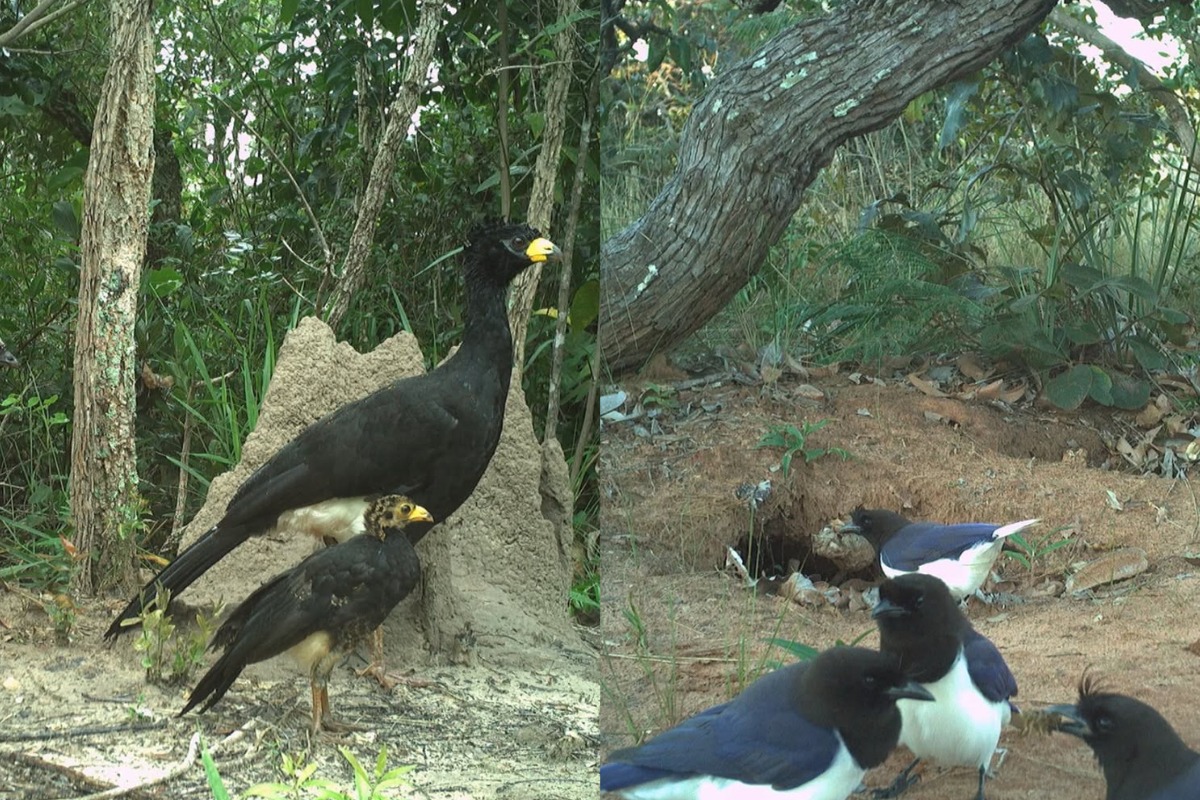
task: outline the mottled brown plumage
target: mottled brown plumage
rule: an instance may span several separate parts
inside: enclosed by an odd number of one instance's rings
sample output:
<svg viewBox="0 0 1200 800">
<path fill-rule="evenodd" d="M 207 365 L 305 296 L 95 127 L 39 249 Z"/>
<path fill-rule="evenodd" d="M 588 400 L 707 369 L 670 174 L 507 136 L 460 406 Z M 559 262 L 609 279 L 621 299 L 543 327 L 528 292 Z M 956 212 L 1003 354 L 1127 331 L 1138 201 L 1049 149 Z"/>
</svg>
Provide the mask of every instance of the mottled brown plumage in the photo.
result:
<svg viewBox="0 0 1200 800">
<path fill-rule="evenodd" d="M 366 534 L 319 551 L 259 588 L 237 607 L 213 637 L 210 648 L 224 648 L 224 653 L 196 685 L 180 715 L 199 705 L 205 711 L 221 699 L 245 667 L 287 651 L 310 672 L 313 697 L 312 730 L 336 730 L 348 726 L 331 719 L 327 687 L 328 679 L 335 665 L 380 625 L 395 606 L 416 587 L 420 577 L 419 558 L 403 529 L 410 523 L 433 523 L 430 513 L 404 496 L 388 495 L 372 500 L 365 513 Z"/>
</svg>

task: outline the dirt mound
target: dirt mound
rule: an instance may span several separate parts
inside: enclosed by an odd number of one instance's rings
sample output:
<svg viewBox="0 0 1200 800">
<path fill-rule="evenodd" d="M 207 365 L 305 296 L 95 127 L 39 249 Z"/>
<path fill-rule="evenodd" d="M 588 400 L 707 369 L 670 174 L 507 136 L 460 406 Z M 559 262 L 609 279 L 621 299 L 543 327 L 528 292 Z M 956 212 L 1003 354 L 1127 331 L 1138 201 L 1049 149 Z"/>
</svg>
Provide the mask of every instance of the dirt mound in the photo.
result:
<svg viewBox="0 0 1200 800">
<path fill-rule="evenodd" d="M 424 664 L 430 653 L 466 661 L 465 649 L 479 647 L 520 660 L 554 642 L 575 642 L 567 614 L 566 599 L 570 578 L 570 504 L 565 467 L 553 468 L 555 454 L 562 463 L 562 452 L 548 454 L 546 468 L 519 385 L 509 393 L 503 437 L 489 468 L 473 496 L 457 513 L 434 529 L 418 546 L 424 570 L 423 586 L 393 612 L 386 625 L 391 664 Z M 332 330 L 318 319 L 306 318 L 285 338 L 256 428 L 245 441 L 239 464 L 213 480 L 205 504 L 185 530 L 183 544 L 187 546 L 216 522 L 241 483 L 276 451 L 316 419 L 399 378 L 423 372 L 422 359 L 415 338 L 406 333 L 392 337 L 370 353 L 360 354 L 345 342 L 336 342 Z M 302 559 L 313 550 L 310 537 L 282 535 L 253 538 L 222 560 L 180 598 L 190 606 L 212 606 L 221 599 L 234 605 L 267 579 Z"/>
</svg>

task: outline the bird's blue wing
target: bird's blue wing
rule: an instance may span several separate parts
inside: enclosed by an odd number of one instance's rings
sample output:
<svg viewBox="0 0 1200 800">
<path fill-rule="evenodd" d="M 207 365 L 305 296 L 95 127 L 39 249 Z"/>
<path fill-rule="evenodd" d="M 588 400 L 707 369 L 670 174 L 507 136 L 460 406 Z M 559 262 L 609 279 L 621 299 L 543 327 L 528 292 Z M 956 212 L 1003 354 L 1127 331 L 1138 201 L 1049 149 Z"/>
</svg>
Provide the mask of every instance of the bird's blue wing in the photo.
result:
<svg viewBox="0 0 1200 800">
<path fill-rule="evenodd" d="M 916 522 L 904 527 L 885 543 L 881 550 L 881 556 L 889 567 L 902 571 L 915 571 L 923 564 L 942 559 L 956 559 L 969 549 L 978 545 L 992 541 L 993 534 L 999 526 L 988 523 L 973 523 L 943 524 L 928 522 Z"/>
<path fill-rule="evenodd" d="M 1017 695 L 1018 689 L 1016 680 L 996 646 L 988 639 L 971 628 L 964 637 L 963 647 L 969 676 L 976 687 L 985 698 L 993 702 L 1001 702 Z"/>
<path fill-rule="evenodd" d="M 778 790 L 792 789 L 813 780 L 829 767 L 842 745 L 833 730 L 814 725 L 795 712 L 786 699 L 787 683 L 771 679 L 787 669 L 762 678 L 731 702 L 710 709 L 662 733 L 641 746 L 614 753 L 610 762 L 601 768 L 601 790 L 613 791 L 664 778 L 686 779 L 697 776 L 716 776 L 751 784 L 768 784 Z"/>
<path fill-rule="evenodd" d="M 1200 796 L 1200 761 L 1195 761 L 1190 769 L 1166 786 L 1149 796 L 1146 800 L 1194 800 Z"/>
</svg>

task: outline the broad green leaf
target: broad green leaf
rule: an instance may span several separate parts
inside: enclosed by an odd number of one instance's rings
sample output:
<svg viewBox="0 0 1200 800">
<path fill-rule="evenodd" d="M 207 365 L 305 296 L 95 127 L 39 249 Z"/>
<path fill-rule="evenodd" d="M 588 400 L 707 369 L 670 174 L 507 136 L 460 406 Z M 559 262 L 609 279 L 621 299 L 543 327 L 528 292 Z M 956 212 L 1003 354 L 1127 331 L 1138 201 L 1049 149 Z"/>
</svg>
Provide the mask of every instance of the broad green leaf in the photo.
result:
<svg viewBox="0 0 1200 800">
<path fill-rule="evenodd" d="M 1076 365 L 1054 377 L 1045 384 L 1045 394 L 1047 399 L 1056 406 L 1062 409 L 1071 410 L 1078 408 L 1087 397 L 1093 380 L 1093 373 L 1090 365 Z"/>
<path fill-rule="evenodd" d="M 1091 399 L 1101 405 L 1108 407 L 1113 406 L 1113 398 L 1112 394 L 1113 380 L 1105 370 L 1098 366 L 1091 365 L 1092 380 L 1088 395 Z"/>
<path fill-rule="evenodd" d="M 1114 370 L 1110 372 L 1112 383 L 1112 405 L 1118 408 L 1129 410 L 1140 409 L 1146 405 L 1150 396 L 1150 384 L 1146 381 Z"/>
<path fill-rule="evenodd" d="M 1156 345 L 1142 335 L 1136 335 L 1128 339 L 1128 345 L 1138 363 L 1146 370 L 1161 370 L 1168 364 L 1166 358 Z"/>
</svg>

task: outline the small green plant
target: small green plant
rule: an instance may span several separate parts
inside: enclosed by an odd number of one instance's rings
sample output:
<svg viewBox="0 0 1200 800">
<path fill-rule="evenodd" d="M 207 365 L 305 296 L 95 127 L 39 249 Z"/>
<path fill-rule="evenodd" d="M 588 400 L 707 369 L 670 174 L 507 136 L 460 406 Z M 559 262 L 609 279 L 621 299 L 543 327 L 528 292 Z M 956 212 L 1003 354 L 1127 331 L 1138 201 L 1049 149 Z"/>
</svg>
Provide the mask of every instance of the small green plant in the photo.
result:
<svg viewBox="0 0 1200 800">
<path fill-rule="evenodd" d="M 393 790 L 412 785 L 405 776 L 415 768 L 411 765 L 387 769 L 387 751 L 384 745 L 378 754 L 373 769 L 369 772 L 346 747 L 340 747 L 339 751 L 352 768 L 354 775 L 353 788 L 341 789 L 334 781 L 315 775 L 318 765 L 314 762 L 306 763 L 303 755 L 293 756 L 282 754 L 281 772 L 289 779 L 284 782 L 264 782 L 247 788 L 243 798 L 258 797 L 270 799 L 315 797 L 324 800 L 388 800 L 397 796 Z M 214 798 L 220 799 L 214 791 Z"/>
<path fill-rule="evenodd" d="M 171 593 L 159 584 L 154 600 L 145 606 L 141 615 L 134 619 L 125 621 L 125 625 L 142 625 L 134 649 L 142 654 L 142 662 L 148 682 L 164 685 L 180 685 L 189 681 L 195 669 L 202 664 L 204 651 L 215 629 L 215 619 L 221 614 L 221 606 L 211 614 L 197 614 L 195 627 L 180 632 L 167 611 Z"/>
<path fill-rule="evenodd" d="M 569 605 L 574 616 L 581 619 L 588 619 L 594 617 L 598 617 L 600 609 L 600 587 L 599 572 L 589 567 L 582 575 L 578 577 L 569 590 Z"/>
<path fill-rule="evenodd" d="M 54 594 L 52 599 L 43 605 L 54 626 L 57 643 L 63 645 L 70 644 L 70 635 L 76 620 L 76 609 L 71 595 L 66 593 Z"/>
<path fill-rule="evenodd" d="M 1073 533 L 1064 537 L 1058 535 L 1068 528 L 1061 526 L 1050 531 L 1042 537 L 1031 539 L 1020 533 L 1008 537 L 1008 541 L 1020 548 L 1020 552 L 1008 549 L 1003 550 L 1005 555 L 1015 560 L 1032 573 L 1037 563 L 1056 551 L 1075 544 L 1076 539 Z"/>
<path fill-rule="evenodd" d="M 848 451 L 837 447 L 825 448 L 807 447 L 807 439 L 813 433 L 825 427 L 831 420 L 825 419 L 814 423 L 802 422 L 799 428 L 791 424 L 774 426 L 758 442 L 758 448 L 779 447 L 785 449 L 780 465 L 784 478 L 788 477 L 793 457 L 797 453 L 801 454 L 806 464 L 828 455 L 836 455 L 844 460 L 850 457 Z"/>
</svg>

